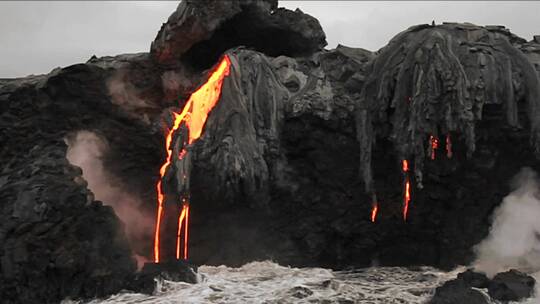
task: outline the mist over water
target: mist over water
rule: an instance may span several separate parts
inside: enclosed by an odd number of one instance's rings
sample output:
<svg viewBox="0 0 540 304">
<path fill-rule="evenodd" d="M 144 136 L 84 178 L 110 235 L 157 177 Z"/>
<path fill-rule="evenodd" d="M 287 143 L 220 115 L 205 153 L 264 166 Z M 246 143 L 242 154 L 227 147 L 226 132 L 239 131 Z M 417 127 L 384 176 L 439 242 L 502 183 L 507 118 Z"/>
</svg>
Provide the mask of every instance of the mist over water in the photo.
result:
<svg viewBox="0 0 540 304">
<path fill-rule="evenodd" d="M 88 183 L 88 188 L 93 192 L 95 199 L 101 201 L 106 205 L 112 206 L 115 212 L 125 225 L 126 232 L 129 240 L 133 248 L 139 242 L 150 239 L 154 228 L 153 215 L 143 213 L 142 202 L 139 198 L 127 191 L 121 181 L 117 178 L 111 175 L 103 165 L 103 159 L 109 149 L 109 146 L 106 139 L 93 132 L 82 130 L 67 136 L 65 140 L 68 146 L 66 157 L 70 163 L 81 168 L 83 173 L 83 177 Z M 137 256 L 137 260 L 139 265 L 145 262 L 145 258 Z"/>
<path fill-rule="evenodd" d="M 492 276 L 499 272 L 514 269 L 529 273 L 534 273 L 540 271 L 540 199 L 539 182 L 537 174 L 529 168 L 524 168 L 512 181 L 513 192 L 506 196 L 500 206 L 494 211 L 492 225 L 489 236 L 475 247 L 477 258 L 474 265 L 477 270 L 485 272 L 488 276 Z"/>
</svg>

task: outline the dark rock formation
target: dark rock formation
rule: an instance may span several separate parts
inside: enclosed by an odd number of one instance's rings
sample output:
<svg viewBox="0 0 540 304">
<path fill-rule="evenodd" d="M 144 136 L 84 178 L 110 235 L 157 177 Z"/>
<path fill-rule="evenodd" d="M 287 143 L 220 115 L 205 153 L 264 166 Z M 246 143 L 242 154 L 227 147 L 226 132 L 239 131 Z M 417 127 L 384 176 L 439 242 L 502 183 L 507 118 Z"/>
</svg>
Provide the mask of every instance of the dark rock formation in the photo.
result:
<svg viewBox="0 0 540 304">
<path fill-rule="evenodd" d="M 421 25 L 412 27 L 394 37 L 387 46 L 380 50 L 368 69 L 357 110 L 357 134 L 360 147 L 360 166 L 366 192 L 376 194 L 383 214 L 394 214 L 394 222 L 403 202 L 404 177 L 400 175 L 402 159 L 407 159 L 414 173 L 411 192 L 412 198 L 409 221 L 402 236 L 383 243 L 404 246 L 400 250 L 384 247 L 395 255 L 399 252 L 413 252 L 442 266 L 469 262 L 472 255 L 470 248 L 486 235 L 491 212 L 509 189 L 508 182 L 522 167 L 531 165 L 537 170 L 538 123 L 539 81 L 534 68 L 520 48 L 525 41 L 502 27 L 481 27 L 468 24 L 445 24 L 437 26 Z M 438 150 L 432 151 L 430 136 L 439 140 Z M 433 151 L 435 160 L 430 160 Z"/>
<path fill-rule="evenodd" d="M 225 79 L 220 101 L 210 114 L 203 135 L 192 149 L 190 252 L 193 263 L 237 265 L 264 258 L 296 266 L 353 267 L 357 266 L 426 264 L 447 267 L 472 261 L 471 247 L 487 235 L 490 214 L 508 192 L 508 182 L 524 165 L 540 170 L 537 158 L 539 88 L 536 40 L 527 43 L 500 27 L 479 27 L 468 24 L 413 27 L 399 35 L 377 53 L 341 46 L 334 50 L 323 50 L 325 36 L 314 17 L 278 8 L 274 1 L 192 1 L 183 1 L 152 43 L 151 53 L 97 58 L 44 75 L 0 82 L 0 158 L 5 165 L 0 173 L 0 294 L 6 302 L 51 303 L 66 297 L 98 297 L 128 288 L 151 293 L 155 270 L 136 275 L 132 255 L 152 256 L 152 239 L 124 235 L 121 223 L 108 207 L 94 201 L 78 170 L 66 164 L 64 138 L 82 129 L 97 133 L 111 145 L 103 161 L 111 175 L 120 180 L 124 190 L 132 192 L 144 202 L 140 207 L 154 217 L 156 209 L 155 185 L 165 156 L 163 133 L 170 125 L 170 112 L 180 110 L 190 93 L 204 82 L 207 72 L 225 53 L 232 62 L 230 75 Z M 485 303 L 481 293 L 470 287 L 485 288 L 484 277 L 468 272 L 439 292 L 444 298 L 469 303 Z M 414 165 L 415 176 L 408 222 L 402 220 L 403 177 L 399 161 L 406 158 Z M 175 160 L 165 181 L 166 192 L 175 192 L 180 183 L 175 179 L 182 164 Z M 434 160 L 428 160 L 429 136 L 439 137 L 441 143 Z M 371 200 L 376 190 L 380 210 L 375 224 L 370 221 Z M 176 234 L 173 224 L 162 241 L 172 248 Z M 177 202 L 169 202 L 168 223 L 175 223 Z M 452 158 L 446 158 L 446 137 L 451 138 Z M 174 134 L 176 149 L 181 134 Z M 173 260 L 172 250 L 164 260 Z M 184 279 L 193 281 L 186 271 Z"/>
<path fill-rule="evenodd" d="M 494 299 L 505 302 L 512 301 L 519 301 L 525 298 L 529 298 L 533 295 L 535 283 L 536 283 L 535 279 L 530 276 L 515 270 L 511 270 L 506 272 L 495 275 L 489 284 L 488 291 L 489 295 Z"/>
<path fill-rule="evenodd" d="M 447 282 L 441 286 L 436 288 L 435 294 L 432 298 L 429 303 L 432 304 L 455 304 L 459 303 L 476 304 L 486 304 L 490 303 L 489 298 L 480 291 L 476 289 L 471 288 L 467 283 L 461 280 L 457 279 L 458 280 L 452 280 Z"/>
<path fill-rule="evenodd" d="M 399 158 L 414 160 L 414 170 L 417 185 L 422 188 L 424 162 L 430 148 L 429 137 L 443 138 L 449 134 L 463 137 L 469 157 L 475 152 L 477 139 L 476 124 L 483 119 L 484 107 L 502 107 L 501 122 L 511 128 L 517 129 L 527 127 L 531 128 L 531 138 L 536 149 L 540 148 L 538 112 L 540 108 L 540 83 L 534 67 L 513 43 L 525 42 L 502 27 L 481 27 L 470 24 L 447 24 L 437 26 L 420 25 L 412 27 L 393 38 L 388 45 L 381 50 L 371 66 L 367 82 L 363 89 L 358 115 L 358 135 L 361 146 L 361 164 L 367 191 L 375 191 L 371 174 L 371 162 L 372 144 L 376 136 L 386 137 L 390 139 Z M 519 110 L 529 113 L 527 117 L 519 117 Z M 391 129 L 387 132 L 380 125 L 388 125 Z"/>
<path fill-rule="evenodd" d="M 140 293 L 151 294 L 156 290 L 157 284 L 157 280 L 167 280 L 180 282 L 197 283 L 197 267 L 190 265 L 184 261 L 180 260 L 178 261 L 170 261 L 157 264 L 155 263 L 146 263 L 141 271 L 135 274 L 135 278 L 128 283 L 127 289 Z"/>
<path fill-rule="evenodd" d="M 463 281 L 467 286 L 477 288 L 487 288 L 489 285 L 490 281 L 484 273 L 474 272 L 473 270 L 469 269 L 464 272 L 458 274 L 457 276 L 457 280 Z"/>
<path fill-rule="evenodd" d="M 109 140 L 112 150 L 103 161 L 112 173 L 119 177 L 132 193 L 139 193 L 141 197 L 154 194 L 151 186 L 155 180 L 154 168 L 160 164 L 159 149 L 160 139 L 144 124 L 134 119 L 111 103 L 105 81 L 107 73 L 103 69 L 90 65 L 75 65 L 43 76 L 3 81 L 0 87 L 0 120 L 2 125 L 0 135 L 2 167 L 0 174 L 0 219 L 0 261 L 0 295 L 5 303 L 55 303 L 66 297 L 76 298 L 102 296 L 119 291 L 136 268 L 131 249 L 123 231 L 123 226 L 111 208 L 93 200 L 93 194 L 89 191 L 79 169 L 67 163 L 64 138 L 74 131 L 89 130 L 99 133 Z M 151 245 L 142 243 L 132 245 L 140 254 L 148 252 Z"/>
<path fill-rule="evenodd" d="M 213 65 L 221 54 L 229 48 L 241 45 L 253 48 L 271 56 L 285 55 L 292 56 L 308 55 L 323 48 L 326 44 L 325 35 L 317 20 L 299 10 L 293 11 L 277 7 L 277 0 L 259 0 L 210 1 L 188 0 L 180 3 L 177 9 L 162 27 L 151 47 L 151 54 L 161 63 L 172 63 L 181 58 L 186 65 L 198 68 L 208 68 Z"/>
<path fill-rule="evenodd" d="M 480 303 L 490 303 L 494 300 L 506 303 L 509 301 L 519 301 L 532 296 L 534 290 L 535 282 L 534 278 L 515 270 L 511 270 L 506 272 L 497 274 L 492 280 L 488 279 L 485 274 L 473 272 L 471 269 L 459 274 L 456 279 L 445 282 L 442 286 L 436 288 L 435 294 L 430 301 L 429 304 L 446 304 L 465 303 L 469 304 Z M 478 289 L 487 289 L 489 297 Z"/>
</svg>

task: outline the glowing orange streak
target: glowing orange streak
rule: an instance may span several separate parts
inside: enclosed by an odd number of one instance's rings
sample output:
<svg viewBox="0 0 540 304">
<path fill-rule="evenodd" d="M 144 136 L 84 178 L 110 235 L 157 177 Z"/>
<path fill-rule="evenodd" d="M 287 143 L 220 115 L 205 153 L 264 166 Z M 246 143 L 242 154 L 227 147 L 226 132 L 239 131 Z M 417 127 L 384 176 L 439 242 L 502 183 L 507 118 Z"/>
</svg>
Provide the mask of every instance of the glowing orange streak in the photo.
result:
<svg viewBox="0 0 540 304">
<path fill-rule="evenodd" d="M 403 217 L 406 222 L 407 219 L 408 211 L 409 207 L 410 197 L 410 183 L 408 177 L 406 178 L 405 189 L 404 205 L 403 212 Z"/>
<path fill-rule="evenodd" d="M 431 135 L 430 137 L 431 151 L 431 159 L 434 160 L 435 158 L 435 152 L 438 147 L 438 143 L 439 143 L 437 138 Z"/>
<path fill-rule="evenodd" d="M 191 95 L 180 114 L 174 112 L 174 124 L 167 134 L 166 139 L 166 146 L 167 156 L 166 161 L 160 169 L 160 179 L 156 185 L 158 197 L 158 207 L 155 232 L 154 245 L 154 260 L 157 264 L 160 260 L 160 234 L 161 220 L 163 213 L 163 205 L 164 197 L 161 187 L 161 182 L 172 160 L 172 153 L 171 148 L 172 136 L 176 130 L 180 127 L 181 123 L 185 122 L 189 135 L 188 144 L 192 144 L 202 133 L 203 128 L 209 113 L 218 102 L 224 78 L 229 75 L 231 62 L 228 56 L 224 56 L 217 68 L 213 71 L 205 84 L 204 84 Z M 181 150 L 179 157 L 183 157 Z M 187 248 L 187 240 L 185 245 Z"/>
<path fill-rule="evenodd" d="M 403 160 L 402 163 L 402 168 L 403 172 L 408 172 L 409 168 L 408 162 L 407 160 Z"/>
<path fill-rule="evenodd" d="M 186 259 L 187 261 L 188 255 L 188 234 L 189 210 L 189 205 L 185 205 L 186 216 L 185 219 L 185 223 L 184 230 L 185 228 L 184 235 L 184 259 Z"/>
<path fill-rule="evenodd" d="M 162 183 L 162 179 L 164 175 L 172 160 L 172 152 L 171 148 L 172 136 L 173 132 L 180 126 L 182 120 L 182 116 L 174 113 L 174 119 L 175 117 L 173 127 L 169 131 L 166 137 L 166 147 L 167 155 L 166 162 L 161 166 L 160 171 L 160 178 L 156 186 L 157 193 L 158 199 L 158 207 L 156 223 L 154 245 L 154 262 L 158 263 L 160 260 L 159 243 L 160 245 L 160 234 L 161 220 L 163 213 L 163 206 L 164 196 L 161 187 Z"/>
<path fill-rule="evenodd" d="M 179 259 L 180 259 L 180 252 L 181 234 L 182 224 L 186 215 L 186 205 L 183 205 L 182 210 L 179 217 L 178 222 L 177 239 L 176 254 L 176 258 Z"/>
<path fill-rule="evenodd" d="M 372 207 L 371 216 L 371 222 L 373 222 L 373 224 L 376 220 L 376 218 L 378 210 L 378 204 L 375 203 Z"/>
</svg>

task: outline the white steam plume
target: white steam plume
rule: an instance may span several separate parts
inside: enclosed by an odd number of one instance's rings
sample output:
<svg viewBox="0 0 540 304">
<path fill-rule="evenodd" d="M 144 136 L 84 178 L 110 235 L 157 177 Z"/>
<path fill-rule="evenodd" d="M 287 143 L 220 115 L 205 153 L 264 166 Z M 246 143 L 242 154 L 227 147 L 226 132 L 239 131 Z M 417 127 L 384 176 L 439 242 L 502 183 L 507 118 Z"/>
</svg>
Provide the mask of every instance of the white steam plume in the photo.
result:
<svg viewBox="0 0 540 304">
<path fill-rule="evenodd" d="M 103 138 L 92 132 L 83 130 L 68 136 L 65 140 L 68 146 L 66 157 L 70 163 L 81 168 L 83 173 L 83 177 L 88 183 L 88 188 L 93 192 L 96 200 L 100 200 L 107 205 L 112 206 L 119 218 L 124 222 L 129 241 L 134 246 L 134 242 L 146 239 L 150 239 L 153 232 L 153 216 L 143 213 L 141 208 L 142 202 L 139 198 L 125 190 L 121 182 L 110 174 L 103 165 L 102 159 L 109 148 L 107 141 Z M 144 257 L 137 256 L 138 263 L 144 263 Z"/>
<path fill-rule="evenodd" d="M 539 183 L 536 173 L 528 168 L 524 168 L 514 179 L 512 184 L 514 191 L 504 198 L 503 203 L 494 211 L 492 227 L 488 237 L 475 247 L 477 257 L 474 265 L 476 270 L 484 272 L 490 277 L 499 272 L 511 269 L 516 269 L 528 273 L 534 273 L 540 271 L 540 194 Z"/>
</svg>

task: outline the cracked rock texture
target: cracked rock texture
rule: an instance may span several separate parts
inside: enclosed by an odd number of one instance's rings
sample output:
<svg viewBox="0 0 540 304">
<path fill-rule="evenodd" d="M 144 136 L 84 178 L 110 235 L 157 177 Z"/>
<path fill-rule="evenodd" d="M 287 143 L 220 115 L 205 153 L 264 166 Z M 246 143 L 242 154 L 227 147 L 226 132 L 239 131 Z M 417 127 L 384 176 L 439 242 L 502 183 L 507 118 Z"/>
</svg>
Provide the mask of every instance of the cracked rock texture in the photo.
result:
<svg viewBox="0 0 540 304">
<path fill-rule="evenodd" d="M 0 81 L 0 202 L 0 294 L 7 303 L 53 303 L 67 297 L 86 298 L 110 294 L 131 286 L 150 293 L 153 286 L 148 277 L 137 276 L 133 255 L 152 257 L 152 238 L 132 238 L 111 208 L 96 201 L 78 169 L 66 163 L 64 138 L 80 130 L 91 131 L 106 139 L 110 148 L 102 160 L 110 175 L 121 181 L 122 188 L 141 199 L 139 208 L 153 217 L 156 211 L 155 185 L 166 154 L 164 136 L 171 123 L 171 111 L 178 111 L 224 53 L 232 60 L 231 72 L 224 82 L 220 101 L 211 112 L 203 134 L 192 150 L 190 253 L 192 263 L 238 265 L 255 260 L 270 259 L 283 264 L 340 268 L 379 265 L 433 265 L 447 268 L 473 260 L 472 247 L 488 234 L 490 215 L 509 191 L 508 182 L 524 165 L 539 170 L 538 160 L 539 40 L 525 41 L 499 26 L 483 27 L 468 24 L 418 25 L 399 34 L 377 53 L 344 46 L 325 51 L 325 35 L 316 19 L 301 12 L 277 8 L 277 1 L 183 1 L 162 28 L 147 53 L 97 58 L 43 75 Z M 408 158 L 414 170 L 411 206 L 407 223 L 402 220 L 403 182 L 400 160 Z M 178 206 L 173 202 L 167 205 L 165 244 L 174 244 Z M 175 160 L 164 186 L 174 193 L 177 186 L 174 176 L 179 165 Z M 378 196 L 379 212 L 376 223 L 369 221 L 373 192 Z M 438 137 L 439 145 L 432 161 L 429 136 Z M 447 157 L 447 134 L 452 145 L 452 158 Z M 173 251 L 164 254 L 165 260 L 173 258 Z"/>
</svg>

